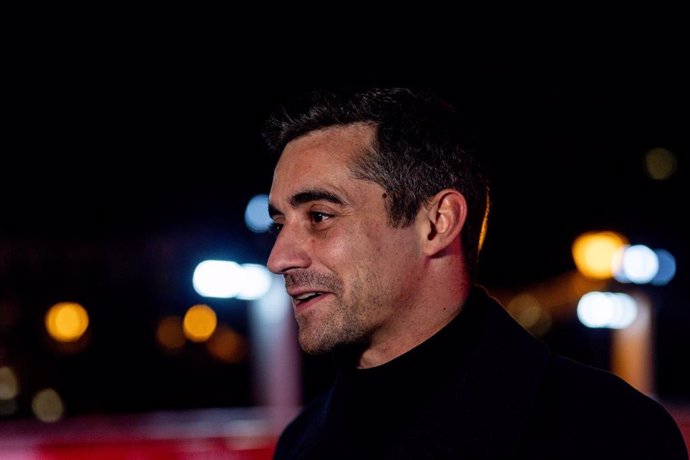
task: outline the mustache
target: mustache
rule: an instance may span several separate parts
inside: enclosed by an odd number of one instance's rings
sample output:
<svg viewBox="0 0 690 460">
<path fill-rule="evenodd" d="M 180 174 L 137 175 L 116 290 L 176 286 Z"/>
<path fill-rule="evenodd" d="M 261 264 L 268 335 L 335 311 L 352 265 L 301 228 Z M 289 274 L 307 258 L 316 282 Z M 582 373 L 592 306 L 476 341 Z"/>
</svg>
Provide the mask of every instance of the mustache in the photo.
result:
<svg viewBox="0 0 690 460">
<path fill-rule="evenodd" d="M 284 275 L 286 289 L 296 286 L 303 287 L 311 287 L 333 292 L 340 292 L 342 289 L 342 284 L 339 278 L 331 274 L 327 274 L 310 271 L 296 271 Z"/>
</svg>

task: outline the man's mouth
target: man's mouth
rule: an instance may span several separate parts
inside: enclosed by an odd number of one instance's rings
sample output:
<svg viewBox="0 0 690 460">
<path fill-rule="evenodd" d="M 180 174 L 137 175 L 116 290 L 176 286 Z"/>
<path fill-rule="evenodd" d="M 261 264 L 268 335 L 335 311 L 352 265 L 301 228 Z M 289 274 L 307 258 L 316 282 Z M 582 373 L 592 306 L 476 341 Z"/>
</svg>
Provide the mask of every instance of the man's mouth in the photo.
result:
<svg viewBox="0 0 690 460">
<path fill-rule="evenodd" d="M 293 299 L 299 303 L 301 303 L 309 301 L 324 294 L 323 292 L 306 292 L 304 293 L 299 295 L 293 296 Z"/>
</svg>

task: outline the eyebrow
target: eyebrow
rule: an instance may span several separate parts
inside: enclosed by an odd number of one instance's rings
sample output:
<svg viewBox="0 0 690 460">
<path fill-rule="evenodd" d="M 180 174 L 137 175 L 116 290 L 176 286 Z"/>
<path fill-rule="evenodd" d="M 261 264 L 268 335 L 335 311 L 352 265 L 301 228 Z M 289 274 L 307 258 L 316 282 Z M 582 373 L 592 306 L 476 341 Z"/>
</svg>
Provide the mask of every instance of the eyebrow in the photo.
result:
<svg viewBox="0 0 690 460">
<path fill-rule="evenodd" d="M 325 201 L 339 205 L 344 205 L 345 201 L 337 195 L 324 189 L 310 189 L 295 194 L 290 198 L 289 202 L 292 208 L 299 207 L 299 205 L 314 201 Z M 281 213 L 281 211 L 272 205 L 269 204 L 268 211 L 271 217 Z"/>
</svg>

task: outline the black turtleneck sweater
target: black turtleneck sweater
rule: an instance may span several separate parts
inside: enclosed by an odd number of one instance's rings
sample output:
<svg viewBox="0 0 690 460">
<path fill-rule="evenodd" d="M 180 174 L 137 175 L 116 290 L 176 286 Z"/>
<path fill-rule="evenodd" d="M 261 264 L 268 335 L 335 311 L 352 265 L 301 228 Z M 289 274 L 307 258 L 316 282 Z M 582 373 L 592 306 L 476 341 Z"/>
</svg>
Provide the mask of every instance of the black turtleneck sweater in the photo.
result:
<svg viewBox="0 0 690 460">
<path fill-rule="evenodd" d="M 280 436 L 274 460 L 457 459 L 608 459 L 612 458 L 670 460 L 687 460 L 687 452 L 678 426 L 663 407 L 612 374 L 551 353 L 545 345 L 522 328 L 481 287 L 475 287 L 459 314 L 444 328 L 422 344 L 388 363 L 369 369 L 356 369 L 355 361 L 342 352 L 333 357 L 338 371 L 332 388 L 306 406 Z"/>
<path fill-rule="evenodd" d="M 463 357 L 478 329 L 473 325 L 480 321 L 481 309 L 477 309 L 471 302 L 443 329 L 428 340 L 406 353 L 382 365 L 366 369 L 356 369 L 354 359 L 350 361 L 344 352 L 333 357 L 338 373 L 331 395 L 329 412 L 325 420 L 324 438 L 338 454 L 330 458 L 357 459 L 381 459 L 386 448 L 396 440 L 420 414 L 421 409 L 428 403 L 462 366 Z"/>
</svg>

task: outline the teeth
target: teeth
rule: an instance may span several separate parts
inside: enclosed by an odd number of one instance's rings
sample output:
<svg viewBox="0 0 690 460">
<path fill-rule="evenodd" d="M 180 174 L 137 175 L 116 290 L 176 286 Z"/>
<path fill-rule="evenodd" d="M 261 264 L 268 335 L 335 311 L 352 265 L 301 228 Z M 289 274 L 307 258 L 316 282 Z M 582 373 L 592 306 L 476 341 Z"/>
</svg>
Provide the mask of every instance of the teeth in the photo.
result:
<svg viewBox="0 0 690 460">
<path fill-rule="evenodd" d="M 296 297 L 296 299 L 301 301 L 320 295 L 320 293 L 318 292 L 312 292 L 308 293 L 305 293 Z"/>
</svg>

